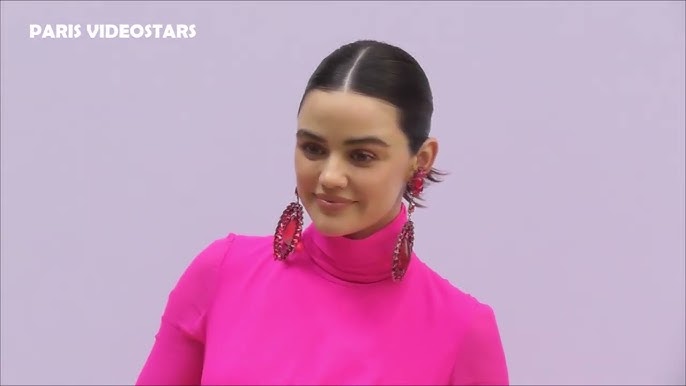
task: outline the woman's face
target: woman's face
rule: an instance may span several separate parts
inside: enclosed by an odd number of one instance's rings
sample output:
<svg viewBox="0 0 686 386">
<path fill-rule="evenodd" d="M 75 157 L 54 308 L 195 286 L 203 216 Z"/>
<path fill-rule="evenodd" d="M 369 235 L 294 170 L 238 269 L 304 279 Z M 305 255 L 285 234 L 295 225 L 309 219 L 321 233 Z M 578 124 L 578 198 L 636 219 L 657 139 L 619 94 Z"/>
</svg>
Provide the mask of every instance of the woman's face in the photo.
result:
<svg viewBox="0 0 686 386">
<path fill-rule="evenodd" d="M 298 194 L 305 209 L 320 232 L 330 236 L 366 237 L 390 222 L 398 213 L 406 184 L 415 169 L 416 157 L 410 154 L 408 140 L 398 125 L 399 119 L 397 108 L 377 99 L 350 92 L 329 92 L 313 90 L 304 99 L 298 119 L 297 144 L 295 154 L 295 166 Z"/>
</svg>

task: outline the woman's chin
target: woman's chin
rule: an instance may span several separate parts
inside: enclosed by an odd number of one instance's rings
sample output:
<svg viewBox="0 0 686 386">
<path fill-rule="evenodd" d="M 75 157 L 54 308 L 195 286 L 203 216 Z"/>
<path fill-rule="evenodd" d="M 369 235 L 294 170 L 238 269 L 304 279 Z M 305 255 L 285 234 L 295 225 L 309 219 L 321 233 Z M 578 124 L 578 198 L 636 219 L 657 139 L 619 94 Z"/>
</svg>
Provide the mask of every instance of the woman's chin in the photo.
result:
<svg viewBox="0 0 686 386">
<path fill-rule="evenodd" d="M 327 219 L 313 219 L 313 224 L 318 232 L 328 237 L 342 237 L 354 233 L 358 231 L 357 227 L 352 227 L 344 221 L 337 219 L 325 218 Z"/>
</svg>

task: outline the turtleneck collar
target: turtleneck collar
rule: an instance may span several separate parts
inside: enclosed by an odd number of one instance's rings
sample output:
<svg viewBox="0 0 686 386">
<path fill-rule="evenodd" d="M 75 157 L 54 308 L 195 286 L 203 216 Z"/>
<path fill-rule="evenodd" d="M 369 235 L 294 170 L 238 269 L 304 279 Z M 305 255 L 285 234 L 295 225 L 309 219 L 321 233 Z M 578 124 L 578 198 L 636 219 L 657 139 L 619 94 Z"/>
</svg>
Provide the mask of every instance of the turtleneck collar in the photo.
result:
<svg viewBox="0 0 686 386">
<path fill-rule="evenodd" d="M 391 278 L 393 251 L 397 242 L 398 237 L 407 218 L 405 205 L 403 204 L 397 216 L 388 224 L 373 234 L 363 239 L 353 239 L 346 237 L 330 237 L 319 232 L 312 223 L 304 230 L 302 239 L 304 247 L 307 253 L 319 267 L 337 279 L 355 283 L 370 283 L 382 281 Z"/>
</svg>

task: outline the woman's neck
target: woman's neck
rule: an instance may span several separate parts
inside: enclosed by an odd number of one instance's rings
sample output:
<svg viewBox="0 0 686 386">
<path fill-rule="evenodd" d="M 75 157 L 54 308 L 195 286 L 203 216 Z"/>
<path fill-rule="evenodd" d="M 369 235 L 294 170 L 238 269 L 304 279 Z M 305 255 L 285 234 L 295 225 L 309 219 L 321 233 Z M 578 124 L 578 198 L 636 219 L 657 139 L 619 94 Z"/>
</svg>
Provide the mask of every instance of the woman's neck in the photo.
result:
<svg viewBox="0 0 686 386">
<path fill-rule="evenodd" d="M 394 215 L 390 219 L 378 223 L 383 225 L 377 226 L 376 230 L 357 233 L 353 235 L 336 237 L 327 236 L 318 231 L 313 223 L 307 227 L 303 234 L 303 245 L 307 253 L 320 268 L 333 277 L 348 282 L 367 283 L 380 281 L 391 278 L 393 254 L 398 238 L 403 226 L 407 220 L 407 212 L 404 205 L 399 204 L 398 209 L 393 211 Z"/>
</svg>

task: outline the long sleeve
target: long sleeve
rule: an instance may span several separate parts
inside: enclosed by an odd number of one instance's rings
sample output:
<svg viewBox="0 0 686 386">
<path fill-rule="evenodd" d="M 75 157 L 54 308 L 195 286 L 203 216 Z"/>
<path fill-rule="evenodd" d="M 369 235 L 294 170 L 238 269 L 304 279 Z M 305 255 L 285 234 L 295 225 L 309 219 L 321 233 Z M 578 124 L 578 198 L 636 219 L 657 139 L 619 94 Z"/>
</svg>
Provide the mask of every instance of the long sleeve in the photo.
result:
<svg viewBox="0 0 686 386">
<path fill-rule="evenodd" d="M 233 241 L 233 234 L 225 238 L 215 241 L 197 255 L 186 269 L 170 293 L 161 320 L 159 329 L 155 337 L 155 341 L 146 361 L 136 381 L 136 385 L 200 385 L 204 358 L 205 330 L 205 316 L 212 302 L 219 282 L 220 270 L 225 257 Z"/>
<path fill-rule="evenodd" d="M 451 385 L 509 385 L 509 378 L 505 354 L 495 316 L 492 308 L 484 304 L 478 304 L 474 315 L 461 344 L 461 348 L 453 371 Z"/>
</svg>

